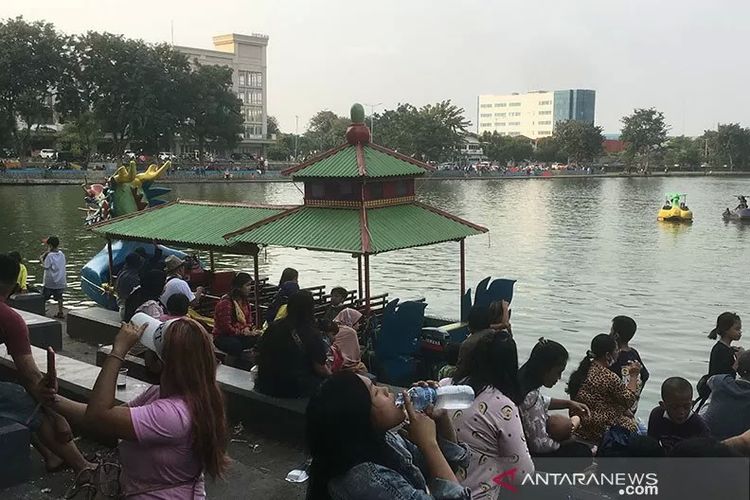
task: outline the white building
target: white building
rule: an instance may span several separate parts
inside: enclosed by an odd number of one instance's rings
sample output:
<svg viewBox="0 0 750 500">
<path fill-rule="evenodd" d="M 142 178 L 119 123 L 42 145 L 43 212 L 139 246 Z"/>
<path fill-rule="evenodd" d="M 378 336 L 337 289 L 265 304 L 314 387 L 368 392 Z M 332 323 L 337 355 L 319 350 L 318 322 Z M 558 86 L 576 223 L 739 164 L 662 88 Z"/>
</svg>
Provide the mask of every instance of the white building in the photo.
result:
<svg viewBox="0 0 750 500">
<path fill-rule="evenodd" d="M 485 159 L 482 146 L 480 140 L 474 134 L 467 134 L 458 150 L 462 165 L 477 163 Z"/>
<path fill-rule="evenodd" d="M 594 123 L 595 105 L 595 90 L 570 89 L 555 91 L 535 91 L 522 94 L 517 93 L 502 95 L 479 95 L 477 106 L 477 114 L 478 134 L 497 132 L 502 135 L 523 136 L 533 139 L 551 136 L 553 132 L 555 123 L 571 119 Z"/>
<path fill-rule="evenodd" d="M 173 47 L 188 56 L 191 62 L 203 65 L 224 65 L 233 69 L 233 90 L 242 101 L 242 111 L 244 119 L 244 130 L 243 137 L 237 148 L 238 153 L 264 153 L 265 146 L 274 142 L 267 132 L 267 60 L 266 51 L 268 43 L 268 36 L 259 34 L 248 35 L 234 34 L 213 36 L 214 49 L 206 49 L 177 46 Z"/>
</svg>

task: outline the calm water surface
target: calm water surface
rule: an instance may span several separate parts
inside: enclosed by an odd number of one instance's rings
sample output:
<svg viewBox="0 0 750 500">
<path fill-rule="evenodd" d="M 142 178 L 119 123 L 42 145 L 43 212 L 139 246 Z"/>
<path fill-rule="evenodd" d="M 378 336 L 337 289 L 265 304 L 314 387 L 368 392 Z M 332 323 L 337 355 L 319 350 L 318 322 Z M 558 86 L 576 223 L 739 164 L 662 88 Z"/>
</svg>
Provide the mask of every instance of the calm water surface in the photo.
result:
<svg viewBox="0 0 750 500">
<path fill-rule="evenodd" d="M 595 333 L 608 332 L 611 318 L 621 313 L 635 317 L 639 327 L 634 342 L 652 375 L 645 389 L 639 413 L 643 417 L 659 399 L 659 386 L 667 376 L 682 375 L 694 382 L 706 372 L 711 342 L 706 337 L 720 311 L 731 310 L 747 317 L 746 278 L 750 225 L 728 224 L 720 219 L 723 208 L 737 204 L 732 195 L 750 192 L 750 179 L 673 178 L 450 181 L 423 181 L 417 184 L 421 200 L 490 228 L 490 234 L 467 239 L 467 285 L 473 286 L 486 276 L 518 279 L 513 307 L 514 329 L 522 363 L 538 338 L 542 336 L 564 343 L 571 355 L 567 373 L 579 362 Z M 67 255 L 71 302 L 79 307 L 88 304 L 79 289 L 78 272 L 82 265 L 103 246 L 103 240 L 82 228 L 82 190 L 75 186 L 0 186 L 0 251 L 20 250 L 28 262 L 29 275 L 41 279 L 38 256 L 43 249 L 40 240 L 50 234 L 59 235 Z M 445 244 L 384 254 L 371 258 L 372 293 L 388 292 L 402 298 L 426 297 L 431 314 L 455 318 L 459 312 L 458 243 Z M 356 260 L 344 255 L 269 247 L 260 271 L 275 278 L 285 266 L 298 267 L 303 285 L 340 285 L 356 289 Z M 173 198 L 300 204 L 302 192 L 292 183 L 272 184 L 215 184 L 173 185 Z M 696 220 L 691 226 L 656 223 L 656 213 L 666 191 L 686 192 Z M 252 261 L 244 257 L 220 256 L 219 267 L 252 267 Z M 565 384 L 559 383 L 552 392 L 561 395 Z"/>
</svg>

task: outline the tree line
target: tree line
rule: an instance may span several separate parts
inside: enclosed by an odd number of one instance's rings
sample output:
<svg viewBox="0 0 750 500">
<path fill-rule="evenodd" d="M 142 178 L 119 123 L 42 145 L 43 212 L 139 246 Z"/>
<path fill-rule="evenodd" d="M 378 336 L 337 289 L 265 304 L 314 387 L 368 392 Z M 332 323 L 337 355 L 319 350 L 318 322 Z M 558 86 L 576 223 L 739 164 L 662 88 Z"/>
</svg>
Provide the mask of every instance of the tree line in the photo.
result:
<svg viewBox="0 0 750 500">
<path fill-rule="evenodd" d="M 58 32 L 52 24 L 44 22 L 28 22 L 19 17 L 0 21 L 0 147 L 10 146 L 20 158 L 29 157 L 33 135 L 44 133 L 45 125 L 51 123 L 54 112 L 64 126 L 58 140 L 88 159 L 97 144 L 106 139 L 114 155 L 120 155 L 126 146 L 155 152 L 161 148 L 170 149 L 176 136 L 195 143 L 201 155 L 209 143 L 225 149 L 237 144 L 243 129 L 241 101 L 232 93 L 232 68 L 192 64 L 185 55 L 164 44 L 151 44 L 108 33 L 92 32 L 71 36 Z"/>
<path fill-rule="evenodd" d="M 750 130 L 737 124 L 718 125 L 717 130 L 709 130 L 699 137 L 669 136 L 663 113 L 652 108 L 636 110 L 621 119 L 622 126 L 620 139 L 625 145 L 625 151 L 609 156 L 608 161 L 620 162 L 627 167 L 651 168 L 655 165 L 671 167 L 694 168 L 704 165 L 733 168 L 750 168 Z M 457 162 L 461 160 L 458 150 L 469 132 L 470 122 L 463 117 L 464 110 L 454 105 L 448 100 L 418 108 L 410 104 L 400 104 L 394 109 L 374 114 L 366 119 L 373 127 L 373 141 L 400 152 L 426 161 L 443 162 Z M 601 127 L 578 121 L 571 120 L 556 123 L 552 136 L 534 140 L 521 136 L 513 136 L 485 132 L 479 139 L 486 159 L 501 164 L 529 161 L 548 163 L 588 164 L 605 156 L 603 149 L 604 138 Z M 289 160 L 306 157 L 342 144 L 350 119 L 325 109 L 315 114 L 309 124 L 307 132 L 298 136 L 280 133 L 277 144 L 269 150 L 268 157 L 274 160 Z"/>
</svg>

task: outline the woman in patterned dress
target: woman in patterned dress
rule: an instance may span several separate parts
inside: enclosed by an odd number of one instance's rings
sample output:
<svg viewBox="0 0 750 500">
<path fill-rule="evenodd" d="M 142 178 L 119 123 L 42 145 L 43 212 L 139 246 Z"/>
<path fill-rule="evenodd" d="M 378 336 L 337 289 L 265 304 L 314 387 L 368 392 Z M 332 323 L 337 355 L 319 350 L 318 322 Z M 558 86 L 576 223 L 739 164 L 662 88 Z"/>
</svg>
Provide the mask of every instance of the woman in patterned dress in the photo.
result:
<svg viewBox="0 0 750 500">
<path fill-rule="evenodd" d="M 582 418 L 581 424 L 575 432 L 575 438 L 598 445 L 609 427 L 618 426 L 633 432 L 637 431 L 636 421 L 631 410 L 637 398 L 636 394 L 638 377 L 631 376 L 627 385 L 623 385 L 620 378 L 608 368 L 618 358 L 618 348 L 615 340 L 607 334 L 600 334 L 592 339 L 591 348 L 576 370 L 571 375 L 566 390 L 572 399 L 588 406 L 590 413 Z M 632 362 L 627 366 L 631 374 L 640 373 L 640 363 Z"/>
</svg>

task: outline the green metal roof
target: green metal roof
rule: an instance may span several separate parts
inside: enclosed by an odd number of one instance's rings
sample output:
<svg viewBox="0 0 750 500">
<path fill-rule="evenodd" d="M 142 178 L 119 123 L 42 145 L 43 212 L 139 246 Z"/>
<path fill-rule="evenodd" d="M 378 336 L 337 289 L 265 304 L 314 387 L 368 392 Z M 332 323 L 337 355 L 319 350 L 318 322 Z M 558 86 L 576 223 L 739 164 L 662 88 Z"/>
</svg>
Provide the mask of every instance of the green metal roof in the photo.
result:
<svg viewBox="0 0 750 500">
<path fill-rule="evenodd" d="M 304 206 L 293 209 L 266 221 L 262 221 L 241 231 L 226 235 L 229 242 L 238 242 L 360 254 L 366 253 L 373 254 L 455 240 L 483 233 L 486 229 L 419 203 L 409 203 L 387 207 L 365 209 L 366 215 L 362 215 L 362 209 L 312 207 Z M 367 219 L 367 230 L 361 223 Z"/>
<path fill-rule="evenodd" d="M 364 145 L 359 144 L 340 146 L 329 151 L 318 157 L 282 172 L 286 175 L 292 175 L 295 179 L 316 178 L 378 178 L 396 176 L 415 176 L 422 175 L 432 168 L 427 165 L 389 150 L 380 146 L 370 144 Z M 362 155 L 362 161 L 358 162 L 357 155 L 359 149 Z"/>
<path fill-rule="evenodd" d="M 113 239 L 144 241 L 150 242 L 154 240 L 164 244 L 197 248 L 211 248 L 230 250 L 234 243 L 226 240 L 224 235 L 278 214 L 289 208 L 235 203 L 217 203 L 179 200 L 177 201 L 110 220 L 93 226 L 92 231 Z"/>
</svg>

